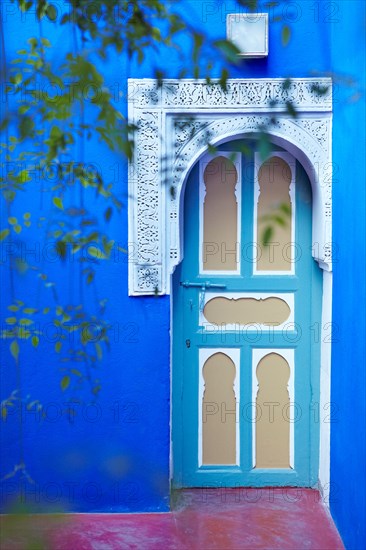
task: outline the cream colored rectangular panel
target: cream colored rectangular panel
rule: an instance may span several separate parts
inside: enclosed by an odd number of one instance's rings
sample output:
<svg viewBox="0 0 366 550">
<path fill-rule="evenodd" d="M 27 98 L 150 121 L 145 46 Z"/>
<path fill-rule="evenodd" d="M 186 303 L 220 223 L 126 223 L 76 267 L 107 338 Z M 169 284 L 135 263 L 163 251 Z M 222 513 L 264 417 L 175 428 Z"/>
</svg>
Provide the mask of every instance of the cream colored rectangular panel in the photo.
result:
<svg viewBox="0 0 366 550">
<path fill-rule="evenodd" d="M 200 273 L 240 273 L 240 195 L 241 180 L 240 159 L 239 155 L 233 159 L 233 153 L 220 152 L 215 156 L 206 156 L 200 162 Z"/>
<path fill-rule="evenodd" d="M 295 204 L 294 196 L 295 186 L 295 159 L 287 153 L 274 152 L 266 161 L 262 162 L 256 153 L 255 172 L 254 238 L 256 248 L 254 256 L 256 260 L 254 272 L 261 273 L 293 273 L 296 248 L 294 244 L 295 238 L 294 228 Z"/>
<path fill-rule="evenodd" d="M 223 293 L 206 291 L 204 298 L 202 311 L 200 312 L 199 323 L 204 329 L 213 332 L 216 326 L 219 330 L 236 331 L 244 327 L 248 330 L 282 330 L 288 327 L 293 327 L 294 319 L 294 295 L 291 293 L 243 293 L 227 292 Z"/>
<path fill-rule="evenodd" d="M 253 398 L 256 414 L 253 433 L 253 467 L 258 468 L 271 469 L 278 468 L 283 469 L 293 468 L 293 410 L 295 406 L 293 391 L 294 386 L 293 365 L 294 351 L 286 349 L 262 349 L 253 351 Z"/>
<path fill-rule="evenodd" d="M 239 465 L 239 383 L 240 353 L 239 349 L 216 349 L 201 349 L 199 365 L 200 371 L 199 404 L 199 466 L 218 465 Z"/>
</svg>

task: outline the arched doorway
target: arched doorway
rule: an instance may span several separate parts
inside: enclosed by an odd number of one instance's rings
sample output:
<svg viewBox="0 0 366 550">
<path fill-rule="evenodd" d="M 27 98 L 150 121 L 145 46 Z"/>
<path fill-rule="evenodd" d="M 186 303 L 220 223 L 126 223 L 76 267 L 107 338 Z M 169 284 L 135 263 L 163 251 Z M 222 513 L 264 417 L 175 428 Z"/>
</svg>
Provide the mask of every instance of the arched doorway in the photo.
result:
<svg viewBox="0 0 366 550">
<path fill-rule="evenodd" d="M 242 139 L 222 144 L 214 156 L 204 155 L 194 166 L 187 181 L 184 202 L 184 258 L 175 271 L 173 278 L 173 388 L 172 396 L 173 480 L 175 486 L 254 486 L 277 485 L 310 486 L 318 480 L 319 445 L 319 425 L 313 422 L 312 405 L 319 400 L 320 344 L 313 338 L 312 328 L 321 318 L 322 277 L 320 268 L 312 256 L 312 190 L 307 174 L 298 160 L 275 144 L 269 158 L 261 161 L 255 140 L 244 140 L 251 153 L 242 154 Z"/>
</svg>

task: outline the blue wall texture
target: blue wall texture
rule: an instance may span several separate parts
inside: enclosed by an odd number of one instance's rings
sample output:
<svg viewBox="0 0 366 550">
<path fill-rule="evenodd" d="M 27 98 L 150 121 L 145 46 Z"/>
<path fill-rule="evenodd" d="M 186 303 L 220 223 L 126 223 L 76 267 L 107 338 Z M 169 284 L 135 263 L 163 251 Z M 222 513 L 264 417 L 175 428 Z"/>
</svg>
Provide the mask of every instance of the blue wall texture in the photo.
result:
<svg viewBox="0 0 366 550">
<path fill-rule="evenodd" d="M 69 257 L 66 264 L 53 256 L 47 248 L 47 241 L 39 241 L 40 232 L 35 222 L 21 235 L 12 250 L 2 246 L 2 319 L 8 317 L 7 305 L 17 298 L 31 307 L 42 308 L 60 303 L 86 303 L 92 313 L 96 313 L 96 299 L 107 299 L 104 318 L 113 328 L 111 344 L 97 373 L 102 388 L 96 400 L 91 399 L 88 387 L 79 390 L 80 403 L 74 403 L 71 415 L 67 392 L 60 389 L 64 365 L 54 350 L 55 333 L 50 329 L 37 348 L 21 343 L 18 374 L 6 340 L 2 347 L 1 400 L 6 399 L 20 383 L 25 402 L 12 408 L 2 426 L 1 469 L 2 482 L 1 505 L 6 510 L 14 495 L 21 492 L 25 504 L 45 510 L 57 506 L 76 511 L 160 511 L 169 509 L 170 381 L 170 302 L 168 297 L 127 297 L 128 258 L 122 251 L 97 267 L 99 286 L 80 289 L 79 269 Z M 365 540 L 364 525 L 365 505 L 361 491 L 365 484 L 365 440 L 364 318 L 360 306 L 364 297 L 364 213 L 365 151 L 364 117 L 365 60 L 364 55 L 365 9 L 363 0 L 343 0 L 320 2 L 298 0 L 280 2 L 270 7 L 260 3 L 260 10 L 270 13 L 270 53 L 268 59 L 252 60 L 230 68 L 231 77 L 301 77 L 333 74 L 335 86 L 333 152 L 335 173 L 334 186 L 334 238 L 337 248 L 334 276 L 333 322 L 339 329 L 339 340 L 334 343 L 332 365 L 332 400 L 337 412 L 331 426 L 331 511 L 348 549 L 364 548 Z M 97 61 L 105 76 L 105 84 L 113 91 L 117 108 L 126 116 L 127 77 L 152 78 L 156 67 L 163 67 L 168 77 L 176 77 L 182 68 L 187 68 L 187 77 L 193 77 L 189 56 L 191 45 L 187 35 L 183 32 L 179 39 L 186 57 L 163 48 L 158 52 L 150 52 L 141 65 L 125 56 L 110 56 L 106 62 Z M 53 45 L 51 61 L 55 63 L 72 47 L 73 39 L 68 26 L 58 27 L 44 20 L 40 29 L 33 12 L 22 15 L 11 1 L 3 1 L 1 5 L 5 32 L 6 64 L 12 59 L 30 36 L 47 35 Z M 127 166 L 123 158 L 92 137 L 83 151 L 83 162 L 94 164 L 114 185 L 115 192 L 123 203 L 122 213 L 112 216 L 107 232 L 123 248 L 127 248 Z M 176 6 L 191 25 L 211 38 L 225 38 L 226 13 L 241 11 L 236 2 L 185 0 Z M 32 221 L 43 216 L 52 225 L 54 210 L 49 194 L 40 191 L 56 184 L 50 177 L 34 172 L 18 211 L 12 209 L 12 216 L 21 216 L 25 209 L 30 212 Z M 15 258 L 24 244 L 33 268 L 20 275 L 10 271 L 6 264 Z M 85 201 L 104 229 L 103 201 L 86 194 Z M 26 408 L 26 404 L 37 398 L 43 405 L 43 417 Z M 281 42 L 281 28 L 285 24 L 291 28 L 291 40 L 285 48 Z M 67 2 L 54 2 L 59 19 L 67 10 Z M 220 76 L 221 62 L 214 58 L 212 76 Z M 47 273 L 47 281 L 56 283 L 46 288 L 40 273 Z M 9 213 L 2 204 L 2 228 Z M 26 471 L 13 469 L 24 462 Z M 77 143 L 73 155 L 81 155 Z M 30 255 L 37 245 L 40 253 Z M 5 106 L 3 86 L 1 106 Z M 71 347 L 68 340 L 62 348 Z M 9 162 L 1 170 L 9 170 Z"/>
<path fill-rule="evenodd" d="M 333 238 L 336 245 L 338 258 L 334 266 L 333 321 L 338 330 L 339 337 L 332 347 L 332 374 L 331 397 L 335 413 L 331 429 L 331 476 L 330 503 L 331 511 L 347 549 L 361 549 L 366 545 L 365 522 L 365 488 L 366 484 L 365 451 L 365 324 L 364 305 L 360 309 L 361 314 L 357 316 L 358 304 L 365 304 L 365 187 L 365 169 L 365 68 L 366 64 L 364 42 L 366 18 L 365 5 L 358 2 L 341 2 L 341 32 L 334 29 L 331 42 L 332 66 L 337 84 L 334 105 L 333 131 L 334 189 L 334 221 Z M 341 79 L 347 76 L 358 82 L 356 94 L 361 91 L 362 97 L 357 97 L 352 86 L 344 85 Z"/>
</svg>

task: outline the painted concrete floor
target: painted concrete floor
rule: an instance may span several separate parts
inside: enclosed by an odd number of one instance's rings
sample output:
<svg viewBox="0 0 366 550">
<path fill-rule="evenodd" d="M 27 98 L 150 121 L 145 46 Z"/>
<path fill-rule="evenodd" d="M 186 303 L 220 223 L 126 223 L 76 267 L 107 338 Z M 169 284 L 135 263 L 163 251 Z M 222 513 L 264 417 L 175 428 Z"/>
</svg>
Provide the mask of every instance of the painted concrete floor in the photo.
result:
<svg viewBox="0 0 366 550">
<path fill-rule="evenodd" d="M 29 516 L 26 524 L 12 523 L 10 516 L 2 516 L 2 537 L 1 550 L 14 550 L 30 548 L 53 550 L 121 550 L 129 549 L 148 550 L 239 550 L 244 549 L 257 550 L 340 550 L 344 547 L 332 520 L 322 502 L 317 491 L 309 489 L 253 488 L 247 489 L 195 489 L 181 491 L 175 495 L 174 511 L 170 513 L 152 514 L 72 514 L 53 520 L 51 516 Z"/>
</svg>

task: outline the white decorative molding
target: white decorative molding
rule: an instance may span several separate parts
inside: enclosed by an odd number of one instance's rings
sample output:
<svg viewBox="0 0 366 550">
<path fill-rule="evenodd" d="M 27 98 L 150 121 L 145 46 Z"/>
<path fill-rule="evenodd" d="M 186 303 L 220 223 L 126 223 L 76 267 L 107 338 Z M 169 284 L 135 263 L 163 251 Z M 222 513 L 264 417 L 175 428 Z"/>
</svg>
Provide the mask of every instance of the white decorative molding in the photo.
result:
<svg viewBox="0 0 366 550">
<path fill-rule="evenodd" d="M 128 97 L 129 123 L 138 126 L 135 135 L 135 152 L 129 168 L 129 240 L 134 253 L 129 265 L 129 295 L 166 294 L 170 292 L 170 275 L 182 257 L 181 216 L 185 182 L 192 167 L 206 151 L 208 141 L 215 145 L 261 132 L 264 127 L 274 143 L 286 149 L 303 165 L 309 176 L 313 190 L 313 255 L 323 269 L 331 270 L 332 187 L 331 140 L 332 79 L 291 79 L 291 86 L 283 86 L 285 79 L 233 79 L 228 81 L 225 92 L 217 82 L 209 85 L 203 80 L 165 80 L 160 88 L 153 79 L 130 79 Z M 294 119 L 288 112 L 287 105 L 290 100 L 299 114 Z"/>
</svg>

